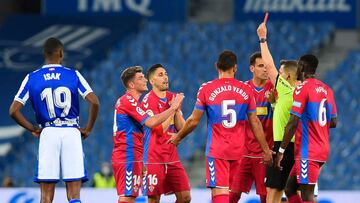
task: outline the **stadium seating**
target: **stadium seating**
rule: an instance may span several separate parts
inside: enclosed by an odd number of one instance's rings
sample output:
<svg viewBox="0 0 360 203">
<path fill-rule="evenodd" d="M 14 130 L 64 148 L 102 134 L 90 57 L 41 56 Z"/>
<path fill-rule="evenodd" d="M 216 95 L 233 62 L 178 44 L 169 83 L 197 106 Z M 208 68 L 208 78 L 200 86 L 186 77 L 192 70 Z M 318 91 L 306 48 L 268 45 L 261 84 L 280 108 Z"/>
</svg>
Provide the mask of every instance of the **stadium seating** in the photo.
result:
<svg viewBox="0 0 360 203">
<path fill-rule="evenodd" d="M 162 24 L 151 22 L 146 22 L 140 32 L 130 36 L 116 44 L 106 58 L 92 69 L 83 71 L 84 75 L 100 98 L 101 105 L 100 114 L 92 135 L 84 143 L 87 168 L 90 176 L 99 169 L 101 162 L 110 160 L 112 148 L 112 132 L 114 105 L 118 97 L 124 93 L 120 78 L 121 71 L 126 67 L 134 65 L 141 65 L 146 69 L 151 65 L 157 63 L 163 63 L 169 72 L 171 90 L 175 92 L 184 92 L 186 97 L 182 108 L 186 117 L 190 114 L 193 108 L 198 87 L 204 82 L 215 78 L 217 74 L 214 65 L 219 52 L 226 49 L 236 52 L 238 59 L 238 79 L 247 80 L 251 78 L 251 74 L 249 70 L 249 56 L 259 49 L 258 40 L 256 33 L 257 23 L 250 21 L 241 23 L 215 24 L 178 23 Z M 269 23 L 268 27 L 269 33 L 270 48 L 274 54 L 274 58 L 277 63 L 283 58 L 290 59 L 296 59 L 302 54 L 318 48 L 322 43 L 329 38 L 334 29 L 333 24 L 323 23 L 294 23 L 285 21 Z M 33 176 L 34 172 L 32 168 L 36 162 L 36 155 L 37 143 L 28 135 L 23 138 L 27 140 L 26 146 L 17 150 L 16 161 L 4 167 L 4 172 L 10 172 L 15 175 L 17 185 L 22 186 L 34 185 L 29 177 Z M 195 132 L 183 141 L 179 148 L 179 153 L 183 161 L 190 160 L 195 151 L 204 150 L 207 135 L 205 121 L 204 119 Z M 346 144 L 340 141 L 340 136 L 332 136 L 338 143 L 339 148 L 350 148 L 341 153 L 348 151 L 349 154 L 343 154 L 347 161 L 359 160 L 360 149 L 356 152 Z M 341 170 L 350 170 L 344 165 L 339 165 L 333 161 L 324 170 L 333 170 L 343 174 Z M 337 91 L 337 96 L 341 96 L 344 100 L 351 101 L 353 92 L 345 93 Z M 347 129 L 340 127 L 339 134 L 350 134 L 356 129 Z M 336 174 L 332 173 L 332 177 L 324 175 L 322 182 L 333 181 Z M 87 117 L 87 108 L 81 108 L 83 118 Z M 360 131 L 358 131 L 356 141 L 360 143 Z M 328 75 L 337 81 L 335 73 Z M 360 122 L 360 116 L 356 121 Z M 354 174 L 357 168 L 353 168 Z M 354 109 L 358 105 L 354 104 Z M 343 125 L 344 121 L 338 125 Z"/>
<path fill-rule="evenodd" d="M 330 137 L 331 141 L 331 151 L 329 161 L 322 171 L 322 174 L 320 182 L 321 187 L 325 189 L 360 189 L 360 175 L 358 171 L 360 167 L 360 150 L 358 146 L 360 146 L 360 116 L 358 112 L 360 112 L 359 97 L 360 93 L 360 89 L 354 85 L 354 81 L 359 81 L 360 77 L 360 66 L 358 65 L 360 62 L 360 44 L 359 48 L 350 53 L 347 58 L 334 70 L 328 73 L 326 76 L 325 82 L 333 88 L 335 98 L 337 103 L 338 121 L 338 125 L 336 130 L 332 130 Z"/>
</svg>

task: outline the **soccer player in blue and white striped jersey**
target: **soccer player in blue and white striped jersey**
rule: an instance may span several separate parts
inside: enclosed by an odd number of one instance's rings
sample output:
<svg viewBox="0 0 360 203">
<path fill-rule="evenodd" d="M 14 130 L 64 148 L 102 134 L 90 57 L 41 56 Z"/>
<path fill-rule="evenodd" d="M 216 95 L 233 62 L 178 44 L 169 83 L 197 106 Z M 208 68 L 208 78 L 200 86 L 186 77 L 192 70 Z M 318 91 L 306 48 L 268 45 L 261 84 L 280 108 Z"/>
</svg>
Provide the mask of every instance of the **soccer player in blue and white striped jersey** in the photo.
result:
<svg viewBox="0 0 360 203">
<path fill-rule="evenodd" d="M 36 137 L 40 136 L 38 158 L 34 180 L 35 182 L 40 183 L 41 193 L 41 203 L 48 203 L 52 202 L 54 195 L 55 185 L 60 179 L 60 169 L 62 174 L 62 179 L 66 182 L 67 196 L 69 203 L 77 203 L 81 202 L 80 197 L 81 182 L 88 180 L 84 162 L 83 151 L 81 138 L 88 137 L 92 129 L 96 119 L 99 107 L 99 102 L 97 97 L 93 92 L 90 86 L 79 72 L 61 65 L 64 55 L 64 48 L 62 43 L 56 38 L 48 38 L 44 45 L 44 50 L 45 64 L 39 69 L 28 74 L 23 81 L 18 91 L 10 108 L 9 112 L 12 118 L 20 125 L 28 130 Z M 88 121 L 85 128 L 80 128 L 79 123 L 79 94 L 90 104 Z M 23 115 L 20 110 L 28 100 L 30 100 L 36 116 L 37 123 L 40 127 L 34 127 Z"/>
</svg>

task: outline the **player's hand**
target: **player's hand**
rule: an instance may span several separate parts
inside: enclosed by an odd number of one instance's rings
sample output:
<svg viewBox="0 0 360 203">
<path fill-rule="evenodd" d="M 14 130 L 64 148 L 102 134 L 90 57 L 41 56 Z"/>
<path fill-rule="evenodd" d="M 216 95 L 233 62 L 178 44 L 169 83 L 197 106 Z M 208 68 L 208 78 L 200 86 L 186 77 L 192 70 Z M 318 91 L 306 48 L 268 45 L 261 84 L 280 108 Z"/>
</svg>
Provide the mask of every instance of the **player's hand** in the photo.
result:
<svg viewBox="0 0 360 203">
<path fill-rule="evenodd" d="M 265 95 L 265 98 L 272 104 L 276 102 L 276 94 L 275 90 L 270 90 L 268 94 Z"/>
<path fill-rule="evenodd" d="M 81 133 L 82 138 L 85 139 L 90 135 L 90 130 L 88 130 L 85 128 L 79 128 L 79 130 Z"/>
<path fill-rule="evenodd" d="M 283 158 L 283 155 L 285 154 L 278 152 L 275 159 L 275 168 L 279 169 L 277 170 L 282 170 L 281 162 Z"/>
<path fill-rule="evenodd" d="M 177 93 L 175 97 L 172 101 L 171 104 L 171 108 L 173 108 L 175 110 L 179 109 L 179 106 L 180 108 L 182 102 L 184 98 L 184 94 L 182 93 L 178 93 L 178 95 Z"/>
<path fill-rule="evenodd" d="M 269 166 L 273 164 L 272 151 L 273 150 L 269 150 L 264 153 L 263 154 L 263 160 L 264 164 L 268 165 Z"/>
<path fill-rule="evenodd" d="M 39 137 L 42 131 L 42 128 L 33 128 L 35 129 L 31 132 L 34 137 Z"/>
<path fill-rule="evenodd" d="M 266 25 L 264 22 L 260 24 L 257 30 L 257 32 L 259 39 L 264 38 L 268 37 L 267 36 L 267 30 Z"/>
<path fill-rule="evenodd" d="M 178 133 L 169 133 L 171 132 L 167 133 L 172 136 L 170 138 L 167 142 L 167 144 L 172 144 L 176 146 L 180 143 L 181 140 L 180 139 L 178 135 L 176 134 Z"/>
</svg>

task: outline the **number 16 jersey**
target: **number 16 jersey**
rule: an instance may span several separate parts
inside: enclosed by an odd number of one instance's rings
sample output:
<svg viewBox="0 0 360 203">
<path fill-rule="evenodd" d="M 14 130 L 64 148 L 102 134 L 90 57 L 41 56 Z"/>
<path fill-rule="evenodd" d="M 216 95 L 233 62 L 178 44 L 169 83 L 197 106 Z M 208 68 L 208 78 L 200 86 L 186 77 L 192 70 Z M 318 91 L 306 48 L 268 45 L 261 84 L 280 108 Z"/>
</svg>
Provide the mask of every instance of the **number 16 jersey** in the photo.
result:
<svg viewBox="0 0 360 203">
<path fill-rule="evenodd" d="M 206 149 L 206 156 L 227 160 L 238 160 L 242 158 L 244 147 L 246 133 L 245 126 L 247 118 L 247 113 L 254 112 L 256 111 L 256 104 L 254 98 L 252 89 L 246 84 L 233 78 L 220 78 L 203 84 L 199 89 L 195 109 L 205 111 L 207 115 L 207 125 L 208 131 Z"/>
</svg>

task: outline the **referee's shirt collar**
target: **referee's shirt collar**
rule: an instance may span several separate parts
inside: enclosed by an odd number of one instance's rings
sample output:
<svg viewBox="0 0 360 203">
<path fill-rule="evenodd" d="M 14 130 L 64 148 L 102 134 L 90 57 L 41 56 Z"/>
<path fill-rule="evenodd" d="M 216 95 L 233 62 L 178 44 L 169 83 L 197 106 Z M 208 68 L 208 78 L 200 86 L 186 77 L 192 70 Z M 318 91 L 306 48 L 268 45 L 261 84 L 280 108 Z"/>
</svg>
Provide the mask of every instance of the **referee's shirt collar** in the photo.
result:
<svg viewBox="0 0 360 203">
<path fill-rule="evenodd" d="M 43 65 L 42 68 L 48 68 L 53 67 L 51 68 L 56 67 L 62 67 L 62 65 L 60 64 L 45 64 L 47 65 Z"/>
</svg>

